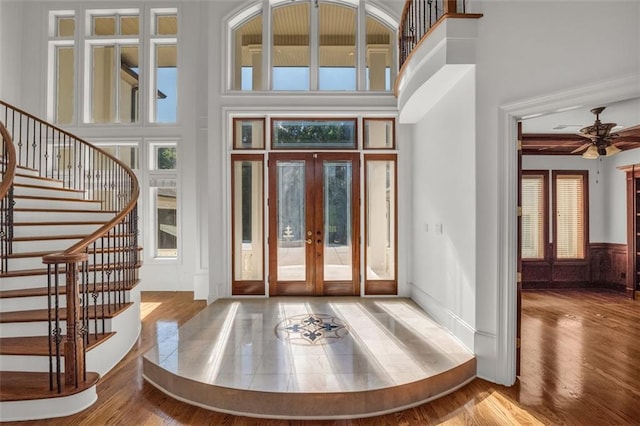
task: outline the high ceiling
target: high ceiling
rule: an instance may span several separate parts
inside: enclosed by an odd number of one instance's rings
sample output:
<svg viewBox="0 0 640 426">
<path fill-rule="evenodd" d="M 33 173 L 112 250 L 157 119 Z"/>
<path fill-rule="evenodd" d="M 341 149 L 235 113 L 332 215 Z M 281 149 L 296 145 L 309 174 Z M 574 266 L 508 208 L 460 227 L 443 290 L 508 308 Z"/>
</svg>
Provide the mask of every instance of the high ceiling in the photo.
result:
<svg viewBox="0 0 640 426">
<path fill-rule="evenodd" d="M 590 111 L 594 107 L 607 106 L 600 116 L 602 122 L 618 123 L 611 133 L 620 133 L 622 137 L 614 141 L 615 145 L 622 150 L 634 149 L 640 147 L 640 98 L 634 98 L 623 101 L 602 105 L 577 105 L 569 110 L 523 119 L 523 155 L 581 155 L 585 150 L 573 153 L 571 152 L 583 146 L 590 141 L 579 135 L 580 129 L 594 123 L 595 117 Z"/>
</svg>

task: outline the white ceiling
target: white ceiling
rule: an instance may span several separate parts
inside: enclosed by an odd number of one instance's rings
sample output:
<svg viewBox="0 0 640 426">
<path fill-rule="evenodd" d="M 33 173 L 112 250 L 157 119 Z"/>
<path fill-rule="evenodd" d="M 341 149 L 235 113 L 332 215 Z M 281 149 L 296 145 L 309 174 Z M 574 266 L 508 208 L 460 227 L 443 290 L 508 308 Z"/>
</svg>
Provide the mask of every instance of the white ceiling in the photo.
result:
<svg viewBox="0 0 640 426">
<path fill-rule="evenodd" d="M 614 128 L 615 131 L 640 124 L 640 98 L 634 98 L 623 101 L 613 103 L 597 105 L 576 105 L 574 109 L 531 118 L 523 119 L 523 133 L 579 133 L 580 129 L 593 123 L 596 116 L 589 111 L 596 107 L 605 106 L 606 108 L 599 117 L 602 122 L 610 122 L 617 123 L 619 127 Z"/>
</svg>

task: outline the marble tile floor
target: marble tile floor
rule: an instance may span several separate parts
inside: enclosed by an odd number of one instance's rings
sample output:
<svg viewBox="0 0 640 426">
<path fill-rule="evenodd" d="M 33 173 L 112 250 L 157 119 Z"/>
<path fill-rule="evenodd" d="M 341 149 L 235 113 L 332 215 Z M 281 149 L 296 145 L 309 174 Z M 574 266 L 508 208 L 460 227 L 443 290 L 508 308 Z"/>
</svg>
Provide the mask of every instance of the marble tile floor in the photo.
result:
<svg viewBox="0 0 640 426">
<path fill-rule="evenodd" d="M 475 377 L 475 357 L 448 332 L 428 316 L 412 300 L 401 298 L 316 297 L 318 298 L 273 297 L 266 299 L 222 299 L 213 303 L 179 329 L 174 323 L 158 324 L 157 345 L 144 356 L 143 367 L 145 379 L 169 394 L 185 401 L 216 410 L 264 417 L 328 418 L 360 416 L 403 408 L 444 394 Z M 344 405 L 333 410 L 289 409 L 291 404 L 313 406 L 315 401 L 303 399 L 305 395 L 321 399 L 325 405 Z M 262 399 L 262 404 L 249 401 L 253 396 Z M 247 400 L 247 408 L 238 403 L 237 398 Z M 340 403 L 346 397 L 358 407 L 349 407 L 350 402 Z M 270 400 L 272 405 L 260 409 Z"/>
</svg>

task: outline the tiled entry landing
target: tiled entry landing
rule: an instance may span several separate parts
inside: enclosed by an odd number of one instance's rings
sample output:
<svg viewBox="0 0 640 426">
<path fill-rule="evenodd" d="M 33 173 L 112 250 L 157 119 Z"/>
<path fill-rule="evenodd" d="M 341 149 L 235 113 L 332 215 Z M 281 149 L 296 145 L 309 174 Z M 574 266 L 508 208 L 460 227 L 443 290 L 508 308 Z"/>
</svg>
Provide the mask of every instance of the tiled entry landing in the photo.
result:
<svg viewBox="0 0 640 426">
<path fill-rule="evenodd" d="M 217 300 L 178 330 L 170 323 L 165 330 L 159 324 L 157 345 L 143 357 L 144 378 L 165 392 L 181 400 L 214 410 L 258 417 L 325 419 L 363 417 L 398 410 L 424 402 L 449 392 L 471 380 L 476 374 L 476 358 L 409 299 L 369 298 L 287 298 Z"/>
</svg>

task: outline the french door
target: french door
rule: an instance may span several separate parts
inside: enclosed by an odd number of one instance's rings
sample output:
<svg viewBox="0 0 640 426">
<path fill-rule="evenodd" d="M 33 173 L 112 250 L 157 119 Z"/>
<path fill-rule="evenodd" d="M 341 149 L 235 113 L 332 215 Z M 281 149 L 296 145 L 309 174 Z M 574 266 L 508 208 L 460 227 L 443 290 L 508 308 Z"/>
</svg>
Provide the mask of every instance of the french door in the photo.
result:
<svg viewBox="0 0 640 426">
<path fill-rule="evenodd" d="M 360 224 L 359 153 L 315 153 L 302 152 L 298 153 L 270 153 L 269 158 L 269 295 L 359 295 L 360 272 Z"/>
</svg>

